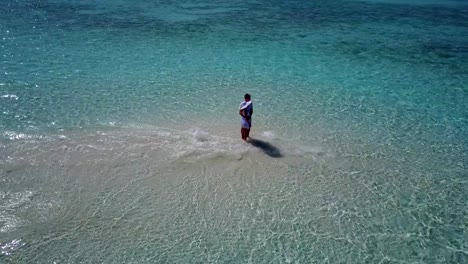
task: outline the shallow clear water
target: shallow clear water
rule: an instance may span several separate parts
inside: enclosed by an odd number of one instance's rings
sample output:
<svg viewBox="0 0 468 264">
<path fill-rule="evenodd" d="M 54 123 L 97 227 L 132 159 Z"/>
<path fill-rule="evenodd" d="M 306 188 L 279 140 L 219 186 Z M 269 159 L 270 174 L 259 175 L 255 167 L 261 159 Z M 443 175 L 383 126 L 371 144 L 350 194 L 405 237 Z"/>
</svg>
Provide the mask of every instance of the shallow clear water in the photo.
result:
<svg viewBox="0 0 468 264">
<path fill-rule="evenodd" d="M 0 6 L 1 57 L 0 82 L 0 262 L 13 263 L 371 263 L 466 263 L 468 256 L 468 181 L 468 103 L 468 11 L 466 1 L 420 1 L 406 4 L 401 1 L 220 1 L 216 3 L 199 1 L 54 1 L 7 1 Z M 237 108 L 245 92 L 252 94 L 255 110 L 251 144 L 241 143 Z"/>
</svg>

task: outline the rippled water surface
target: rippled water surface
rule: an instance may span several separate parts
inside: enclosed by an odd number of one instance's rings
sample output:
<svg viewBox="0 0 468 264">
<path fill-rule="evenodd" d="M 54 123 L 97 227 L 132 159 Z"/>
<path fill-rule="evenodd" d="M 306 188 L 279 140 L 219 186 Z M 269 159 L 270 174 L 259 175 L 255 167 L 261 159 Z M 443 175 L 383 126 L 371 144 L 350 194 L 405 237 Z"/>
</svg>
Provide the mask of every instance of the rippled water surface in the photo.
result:
<svg viewBox="0 0 468 264">
<path fill-rule="evenodd" d="M 0 6 L 0 263 L 464 263 L 468 262 L 468 70 L 468 3 L 464 1 L 361 1 L 109 1 L 18 1 L 6 0 Z M 246 91 L 252 95 L 255 110 L 250 143 L 240 141 L 238 105 Z"/>
</svg>

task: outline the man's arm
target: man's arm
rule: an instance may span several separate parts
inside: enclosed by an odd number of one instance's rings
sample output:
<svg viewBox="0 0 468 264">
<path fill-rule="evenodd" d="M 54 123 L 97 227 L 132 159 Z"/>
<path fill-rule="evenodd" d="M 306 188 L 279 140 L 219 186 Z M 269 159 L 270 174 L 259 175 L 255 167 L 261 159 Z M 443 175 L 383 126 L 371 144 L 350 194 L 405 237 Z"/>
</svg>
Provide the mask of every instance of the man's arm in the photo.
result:
<svg viewBox="0 0 468 264">
<path fill-rule="evenodd" d="M 250 122 L 250 115 L 249 117 L 246 113 L 246 109 L 243 109 L 239 111 L 239 114 L 243 117 L 249 122 Z"/>
</svg>

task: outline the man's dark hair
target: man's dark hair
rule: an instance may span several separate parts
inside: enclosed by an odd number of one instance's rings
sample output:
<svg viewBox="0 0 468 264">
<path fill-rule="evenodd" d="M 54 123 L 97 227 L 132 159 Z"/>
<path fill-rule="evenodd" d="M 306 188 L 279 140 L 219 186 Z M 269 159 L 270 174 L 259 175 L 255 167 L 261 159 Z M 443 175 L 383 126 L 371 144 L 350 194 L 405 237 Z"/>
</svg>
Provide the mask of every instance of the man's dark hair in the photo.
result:
<svg viewBox="0 0 468 264">
<path fill-rule="evenodd" d="M 251 98 L 250 94 L 245 94 L 244 97 L 244 99 L 250 99 Z"/>
</svg>

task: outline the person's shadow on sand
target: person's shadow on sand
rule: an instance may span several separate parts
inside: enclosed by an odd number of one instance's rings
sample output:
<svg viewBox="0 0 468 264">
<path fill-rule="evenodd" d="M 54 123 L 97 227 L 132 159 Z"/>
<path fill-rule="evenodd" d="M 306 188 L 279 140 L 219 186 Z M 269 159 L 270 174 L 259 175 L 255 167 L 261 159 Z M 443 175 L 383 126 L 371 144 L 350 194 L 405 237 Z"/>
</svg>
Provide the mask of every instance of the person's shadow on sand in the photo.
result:
<svg viewBox="0 0 468 264">
<path fill-rule="evenodd" d="M 269 143 L 258 139 L 249 138 L 247 142 L 253 146 L 258 148 L 264 152 L 266 154 L 271 157 L 275 158 L 279 158 L 283 157 L 283 156 L 278 148 L 274 146 Z"/>
</svg>

